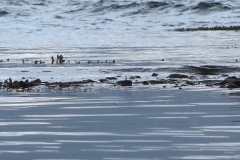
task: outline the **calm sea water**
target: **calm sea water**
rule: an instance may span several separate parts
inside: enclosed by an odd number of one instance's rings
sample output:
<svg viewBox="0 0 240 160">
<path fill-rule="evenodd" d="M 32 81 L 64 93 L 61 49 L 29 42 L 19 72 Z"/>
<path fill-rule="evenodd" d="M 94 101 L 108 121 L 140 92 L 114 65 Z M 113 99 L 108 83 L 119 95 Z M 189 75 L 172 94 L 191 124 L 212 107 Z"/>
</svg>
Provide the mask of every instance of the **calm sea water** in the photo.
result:
<svg viewBox="0 0 240 160">
<path fill-rule="evenodd" d="M 221 91 L 214 89 L 199 88 L 195 89 L 173 90 L 163 89 L 157 86 L 150 87 L 109 89 L 102 88 L 97 91 L 95 87 L 91 92 L 78 91 L 74 93 L 70 91 L 51 93 L 11 93 L 0 97 L 1 104 L 0 105 L 0 154 L 3 159 L 64 160 L 168 160 L 193 160 L 197 159 L 206 160 L 231 160 L 240 158 L 239 151 L 240 142 L 239 137 L 240 120 L 239 113 L 239 96 L 228 96 L 229 91 Z"/>
<path fill-rule="evenodd" d="M 239 2 L 235 0 L 229 1 L 205 1 L 189 0 L 181 1 L 173 0 L 165 1 L 131 0 L 101 0 L 81 1 L 67 0 L 69 1 L 42 0 L 29 1 L 19 0 L 5 0 L 0 2 L 0 18 L 1 22 L 0 27 L 0 59 L 4 62 L 10 58 L 10 63 L 1 63 L 1 70 L 0 79 L 4 80 L 10 77 L 17 79 L 24 77 L 40 77 L 50 81 L 50 78 L 73 80 L 81 78 L 98 78 L 107 75 L 127 75 L 137 74 L 143 76 L 148 76 L 152 72 L 161 72 L 163 77 L 181 67 L 191 65 L 195 66 L 206 65 L 220 65 L 236 68 L 238 56 L 239 38 L 239 32 L 229 31 L 205 32 L 178 32 L 174 31 L 175 28 L 188 27 L 212 26 L 221 25 L 229 26 L 238 24 L 240 8 Z M 51 56 L 57 57 L 57 54 L 61 54 L 72 63 L 59 66 L 55 65 L 51 65 Z M 85 65 L 88 60 L 96 61 L 116 60 L 116 65 Z M 46 62 L 45 65 L 31 65 L 34 60 L 41 60 Z M 232 75 L 240 75 L 235 69 L 229 70 Z M 83 65 L 76 65 L 75 61 L 79 61 Z M 22 64 L 22 59 L 25 59 L 25 65 Z M 70 71 L 72 76 L 69 78 Z M 52 71 L 46 73 L 43 71 Z"/>
<path fill-rule="evenodd" d="M 20 80 L 23 76 L 29 80 L 39 78 L 44 81 L 73 81 L 87 79 L 99 80 L 108 76 L 118 76 L 123 79 L 132 75 L 142 76 L 141 80 L 150 79 L 153 72 L 158 73 L 157 79 L 165 78 L 171 73 L 182 73 L 202 78 L 196 71 L 196 67 L 207 65 L 215 66 L 216 74 L 203 76 L 207 79 L 224 79 L 223 74 L 240 77 L 239 32 L 231 31 L 218 31 L 176 32 L 174 28 L 225 25 L 223 26 L 239 25 L 240 2 L 236 0 L 183 0 L 156 1 L 144 0 L 96 0 L 87 1 L 69 0 L 61 1 L 53 0 L 0 0 L 0 83 L 9 78 Z M 143 87 L 134 85 L 132 88 L 116 87 L 105 88 L 94 84 L 79 89 L 33 93 L 0 91 L 0 157 L 7 159 L 45 159 L 130 160 L 189 159 L 239 159 L 239 95 L 238 90 L 233 91 L 229 90 L 197 87 L 182 90 L 174 89 L 164 89 L 159 85 Z M 62 54 L 65 60 L 71 62 L 62 64 L 51 64 L 51 56 L 55 57 Z M 33 64 L 36 60 L 46 62 L 43 64 Z M 116 60 L 116 63 L 100 63 L 107 61 Z M 95 63 L 87 64 L 88 59 Z"/>
</svg>

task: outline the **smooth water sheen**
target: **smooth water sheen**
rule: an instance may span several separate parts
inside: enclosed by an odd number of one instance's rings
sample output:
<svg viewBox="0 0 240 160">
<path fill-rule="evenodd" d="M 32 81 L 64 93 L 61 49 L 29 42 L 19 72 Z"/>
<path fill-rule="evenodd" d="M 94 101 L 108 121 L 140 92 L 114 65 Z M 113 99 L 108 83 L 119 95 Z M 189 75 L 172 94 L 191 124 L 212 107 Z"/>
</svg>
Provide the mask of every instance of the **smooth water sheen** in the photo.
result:
<svg viewBox="0 0 240 160">
<path fill-rule="evenodd" d="M 38 78 L 49 81 L 70 81 L 82 79 L 92 79 L 97 80 L 106 76 L 129 76 L 136 74 L 146 78 L 154 72 L 158 72 L 160 76 L 165 77 L 173 72 L 184 72 L 188 74 L 194 74 L 196 70 L 186 69 L 185 66 L 196 66 L 207 65 L 224 66 L 218 73 L 239 76 L 239 58 L 238 54 L 239 40 L 239 32 L 231 31 L 214 31 L 180 32 L 174 31 L 174 29 L 183 27 L 220 26 L 226 26 L 237 25 L 239 18 L 240 6 L 238 1 L 213 0 L 205 1 L 193 0 L 179 1 L 175 0 L 163 1 L 135 0 L 102 0 L 80 1 L 70 0 L 62 2 L 51 0 L 36 0 L 29 2 L 22 0 L 4 0 L 0 2 L 0 25 L 1 29 L 0 34 L 0 63 L 1 69 L 0 80 L 3 81 L 9 78 L 18 79 L 24 77 L 30 79 Z M 61 54 L 70 63 L 62 65 L 52 65 L 50 57 L 59 55 Z M 95 62 L 99 61 L 102 62 L 116 60 L 116 64 L 98 64 L 86 65 L 88 60 Z M 38 65 L 33 64 L 35 60 L 44 61 L 46 64 Z M 24 58 L 26 64 L 21 64 Z M 80 61 L 80 65 L 75 63 Z M 6 62 L 7 58 L 11 61 Z"/>
<path fill-rule="evenodd" d="M 191 159 L 240 159 L 239 149 L 240 145 L 239 132 L 240 125 L 239 102 L 239 89 L 229 90 L 215 87 L 187 86 L 182 90 L 172 88 L 174 84 L 170 85 L 150 85 L 145 87 L 134 84 L 131 88 L 99 83 L 99 79 L 109 77 L 116 77 L 120 80 L 134 76 L 141 76 L 140 81 L 152 79 L 163 79 L 173 73 L 180 73 L 195 77 L 194 81 L 203 80 L 220 80 L 230 76 L 240 77 L 239 58 L 239 32 L 231 31 L 212 31 L 180 32 L 173 30 L 177 28 L 225 26 L 239 25 L 240 2 L 236 0 L 186 0 L 182 1 L 176 0 L 161 1 L 157 0 L 67 0 L 63 1 L 51 0 L 0 0 L 0 85 L 9 78 L 16 80 L 34 80 L 38 78 L 45 82 L 61 82 L 78 81 L 90 79 L 98 82 L 82 87 L 44 90 L 40 87 L 36 87 L 30 92 L 12 89 L 0 89 L 0 159 L 69 160 L 130 160 Z M 51 63 L 51 56 L 55 57 L 62 54 L 67 63 L 61 64 Z M 207 70 L 206 65 L 212 66 L 210 74 L 204 75 L 199 73 L 200 69 Z M 35 60 L 46 62 L 42 64 L 35 64 Z M 158 77 L 151 77 L 152 73 L 158 73 Z M 87 64 L 88 60 L 94 63 Z"/>
<path fill-rule="evenodd" d="M 184 90 L 172 90 L 162 89 L 158 87 L 111 89 L 102 89 L 92 92 L 80 92 L 76 93 L 68 92 L 51 93 L 47 94 L 19 93 L 11 93 L 0 98 L 1 102 L 5 102 L 0 106 L 1 123 L 0 142 L 0 150 L 1 158 L 6 159 L 16 159 L 17 156 L 23 159 L 79 159 L 98 160 L 138 159 L 142 160 L 167 159 L 239 159 L 239 127 L 239 97 L 229 97 L 227 92 L 219 92 L 219 90 L 200 88 L 197 90 L 188 89 Z"/>
</svg>

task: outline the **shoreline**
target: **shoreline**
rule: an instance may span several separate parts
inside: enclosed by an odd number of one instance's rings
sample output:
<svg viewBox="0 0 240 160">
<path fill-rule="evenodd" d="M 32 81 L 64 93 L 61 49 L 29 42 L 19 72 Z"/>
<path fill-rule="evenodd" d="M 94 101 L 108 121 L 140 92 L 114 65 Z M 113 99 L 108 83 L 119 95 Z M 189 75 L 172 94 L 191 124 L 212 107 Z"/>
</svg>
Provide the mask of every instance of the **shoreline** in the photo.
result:
<svg viewBox="0 0 240 160">
<path fill-rule="evenodd" d="M 178 88 L 176 89 L 191 88 L 205 87 L 212 88 L 221 88 L 236 89 L 240 88 L 240 79 L 234 76 L 230 76 L 222 75 L 223 79 L 201 78 L 194 76 L 189 76 L 185 74 L 171 74 L 165 78 L 159 78 L 157 73 L 153 73 L 150 79 L 144 79 L 139 76 L 132 76 L 124 78 L 120 76 L 112 77 L 108 77 L 101 79 L 97 80 L 93 80 L 89 79 L 80 81 L 60 82 L 53 82 L 41 81 L 40 78 L 30 81 L 27 79 L 17 80 L 13 80 L 10 78 L 4 82 L 0 82 L 0 88 L 1 92 L 9 92 L 13 91 L 20 92 L 37 92 L 41 91 L 42 92 L 63 90 L 76 90 L 81 89 L 79 90 L 90 88 L 107 88 L 111 87 L 113 88 L 122 87 L 126 87 L 157 86 L 161 88 L 171 89 Z"/>
</svg>

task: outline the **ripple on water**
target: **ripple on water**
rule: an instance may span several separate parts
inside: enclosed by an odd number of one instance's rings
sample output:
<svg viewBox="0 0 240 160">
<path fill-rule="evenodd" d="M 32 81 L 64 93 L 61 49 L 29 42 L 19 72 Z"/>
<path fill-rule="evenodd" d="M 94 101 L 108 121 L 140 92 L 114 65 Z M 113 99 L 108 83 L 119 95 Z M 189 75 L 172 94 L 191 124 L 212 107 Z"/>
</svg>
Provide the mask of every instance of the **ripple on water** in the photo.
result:
<svg viewBox="0 0 240 160">
<path fill-rule="evenodd" d="M 215 159 L 219 158 L 226 159 L 236 157 L 239 151 L 240 142 L 238 144 L 239 125 L 231 122 L 239 118 L 236 110 L 232 110 L 233 105 L 238 107 L 239 103 L 234 103 L 229 99 L 227 94 L 223 94 L 218 90 L 170 90 L 160 90 L 156 88 L 143 88 L 112 89 L 107 89 L 95 92 L 84 92 L 75 93 L 75 97 L 66 97 L 64 93 L 49 96 L 39 97 L 24 97 L 16 98 L 8 96 L 0 107 L 1 115 L 0 149 L 1 156 L 8 157 L 12 155 L 22 154 L 26 157 L 31 157 L 31 155 L 41 155 L 46 160 L 49 156 L 56 157 L 61 153 L 63 159 L 75 159 L 73 155 L 77 155 L 81 158 L 91 160 L 96 159 L 96 155 L 100 159 L 153 159 L 157 157 L 163 157 L 163 159 L 189 159 L 193 158 L 197 159 L 206 158 Z M 204 95 L 206 103 L 202 104 L 199 98 Z M 4 110 L 8 107 L 20 108 L 16 110 Z M 21 107 L 25 104 L 30 107 Z"/>
</svg>

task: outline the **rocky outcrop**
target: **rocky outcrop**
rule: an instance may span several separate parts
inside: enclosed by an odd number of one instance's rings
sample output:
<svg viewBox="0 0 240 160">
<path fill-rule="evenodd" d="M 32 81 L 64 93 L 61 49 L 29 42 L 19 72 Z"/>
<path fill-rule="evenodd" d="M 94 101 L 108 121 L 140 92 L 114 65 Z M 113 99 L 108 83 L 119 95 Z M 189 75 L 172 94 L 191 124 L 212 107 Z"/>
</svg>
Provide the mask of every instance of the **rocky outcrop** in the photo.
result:
<svg viewBox="0 0 240 160">
<path fill-rule="evenodd" d="M 153 72 L 152 77 L 158 76 L 160 74 L 154 73 Z"/>
<path fill-rule="evenodd" d="M 222 81 L 220 83 L 220 87 L 229 88 L 239 88 L 240 86 L 240 79 L 234 76 L 230 77 L 228 77 Z"/>
<path fill-rule="evenodd" d="M 132 81 L 130 80 L 123 80 L 121 81 L 117 81 L 117 84 L 121 86 L 132 86 Z"/>
</svg>

